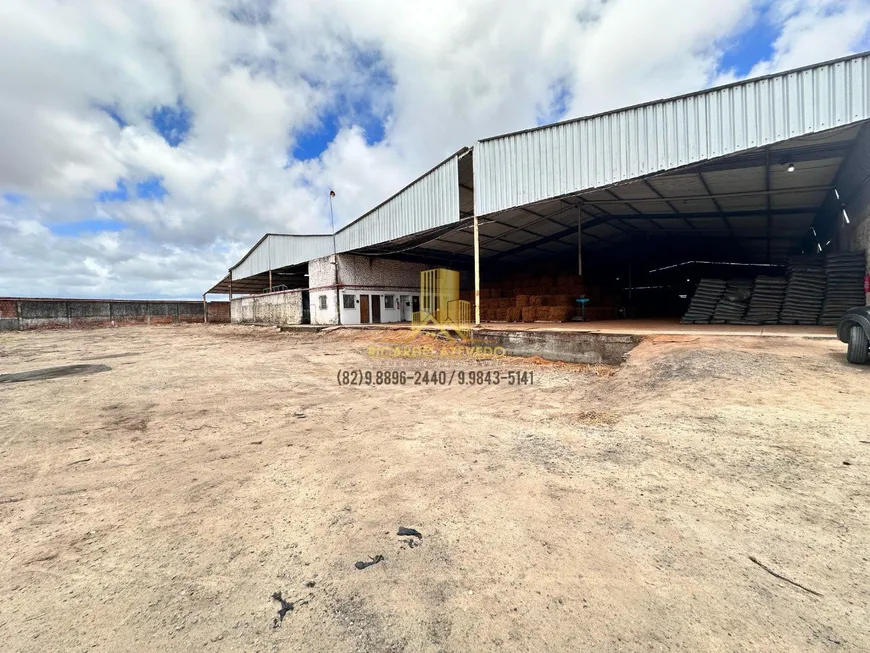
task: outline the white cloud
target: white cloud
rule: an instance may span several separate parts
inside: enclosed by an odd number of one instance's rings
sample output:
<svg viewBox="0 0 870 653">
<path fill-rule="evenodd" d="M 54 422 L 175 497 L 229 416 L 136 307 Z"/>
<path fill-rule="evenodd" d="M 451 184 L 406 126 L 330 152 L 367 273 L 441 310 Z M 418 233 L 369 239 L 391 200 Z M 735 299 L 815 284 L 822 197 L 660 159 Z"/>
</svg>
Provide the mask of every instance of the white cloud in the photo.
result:
<svg viewBox="0 0 870 653">
<path fill-rule="evenodd" d="M 757 75 L 803 66 L 835 58 L 870 47 L 870 0 L 788 0 L 775 6 L 773 15 L 782 28 L 781 34 L 774 44 L 774 55 L 770 61 L 761 63 L 753 69 L 752 74 Z"/>
<path fill-rule="evenodd" d="M 538 118 L 561 119 L 686 92 L 733 77 L 718 70 L 723 49 L 764 10 L 780 32 L 770 61 L 758 63 L 753 73 L 763 73 L 842 55 L 866 46 L 870 4 L 867 0 L 732 0 L 555 0 L 539 4 L 510 0 L 447 0 L 433 4 L 397 0 L 91 0 L 6 0 L 0 4 L 0 191 L 27 195 L 24 203 L 0 201 L 0 294 L 197 296 L 266 231 L 323 233 L 329 229 L 327 191 L 336 189 L 336 221 L 342 225 L 372 207 L 455 150 L 479 138 L 534 125 Z M 152 110 L 180 102 L 193 113 L 192 128 L 179 147 L 170 147 L 150 124 Z M 95 194 L 126 178 L 129 186 L 157 176 L 169 194 L 162 200 L 95 204 Z M 339 129 L 323 155 L 305 162 L 287 159 L 300 133 L 329 126 L 328 114 L 338 112 Z M 55 235 L 49 225 L 95 220 L 107 223 L 111 230 L 74 237 Z M 370 146 L 363 129 L 384 120 L 384 140 Z M 122 128 L 99 107 L 113 107 L 128 124 Z"/>
</svg>

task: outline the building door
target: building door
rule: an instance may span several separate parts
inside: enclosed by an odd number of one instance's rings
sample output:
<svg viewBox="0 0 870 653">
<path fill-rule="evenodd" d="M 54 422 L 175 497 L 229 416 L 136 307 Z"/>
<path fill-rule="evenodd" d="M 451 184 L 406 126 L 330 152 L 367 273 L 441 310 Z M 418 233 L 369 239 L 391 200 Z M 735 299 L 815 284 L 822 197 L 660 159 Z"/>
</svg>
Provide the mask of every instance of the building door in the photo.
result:
<svg viewBox="0 0 870 653">
<path fill-rule="evenodd" d="M 420 300 L 419 296 L 412 296 L 412 313 L 416 313 L 420 311 Z"/>
<path fill-rule="evenodd" d="M 369 315 L 369 295 L 360 295 L 360 324 L 366 324 L 370 322 Z"/>
<path fill-rule="evenodd" d="M 381 323 L 381 308 L 382 296 L 378 295 L 371 295 L 372 323 Z"/>
<path fill-rule="evenodd" d="M 399 297 L 400 321 L 410 321 L 411 318 L 409 314 L 411 309 L 409 296 L 403 295 Z"/>
<path fill-rule="evenodd" d="M 311 324 L 310 315 L 310 297 L 308 291 L 301 292 L 302 304 L 302 313 L 301 324 Z"/>
</svg>

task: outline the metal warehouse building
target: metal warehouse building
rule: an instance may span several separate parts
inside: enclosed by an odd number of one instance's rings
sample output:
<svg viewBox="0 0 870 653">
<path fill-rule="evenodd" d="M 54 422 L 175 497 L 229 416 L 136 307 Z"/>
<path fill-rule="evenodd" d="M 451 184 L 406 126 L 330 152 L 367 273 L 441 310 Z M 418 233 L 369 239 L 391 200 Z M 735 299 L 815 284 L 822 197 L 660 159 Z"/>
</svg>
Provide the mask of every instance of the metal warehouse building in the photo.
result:
<svg viewBox="0 0 870 653">
<path fill-rule="evenodd" d="M 418 307 L 420 271 L 438 266 L 460 270 L 467 298 L 475 302 L 479 322 L 663 317 L 680 318 L 701 278 L 785 276 L 794 260 L 870 250 L 870 52 L 846 58 L 673 98 L 483 140 L 461 150 L 334 235 L 266 234 L 208 293 L 230 293 L 233 322 L 345 324 L 409 321 Z M 542 310 L 558 303 L 565 311 Z"/>
</svg>

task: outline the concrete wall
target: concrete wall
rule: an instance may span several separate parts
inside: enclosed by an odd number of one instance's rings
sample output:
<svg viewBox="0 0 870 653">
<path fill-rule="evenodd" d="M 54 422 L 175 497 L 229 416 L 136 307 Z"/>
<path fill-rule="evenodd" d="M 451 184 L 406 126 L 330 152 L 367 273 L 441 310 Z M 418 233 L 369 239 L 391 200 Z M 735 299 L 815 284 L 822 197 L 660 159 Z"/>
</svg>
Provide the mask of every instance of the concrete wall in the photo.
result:
<svg viewBox="0 0 870 653">
<path fill-rule="evenodd" d="M 310 311 L 310 320 L 311 324 L 324 325 L 333 325 L 338 324 L 338 312 L 336 306 L 336 293 L 335 286 L 321 288 L 309 291 Z"/>
<path fill-rule="evenodd" d="M 171 302 L 108 300 L 5 298 L 0 298 L 0 331 L 54 328 L 74 328 L 116 326 L 143 324 L 164 324 L 182 322 L 203 322 L 203 302 Z M 229 302 L 208 302 L 208 322 L 229 322 Z"/>
<path fill-rule="evenodd" d="M 473 341 L 487 345 L 503 347 L 510 356 L 539 356 L 547 360 L 551 360 L 578 363 L 618 365 L 622 363 L 628 353 L 642 341 L 642 337 L 633 335 L 535 331 L 511 331 L 477 329 L 473 330 Z"/>
<path fill-rule="evenodd" d="M 280 325 L 302 324 L 303 308 L 302 291 L 297 290 L 255 295 L 231 300 L 231 319 L 233 323 L 254 323 Z"/>
</svg>

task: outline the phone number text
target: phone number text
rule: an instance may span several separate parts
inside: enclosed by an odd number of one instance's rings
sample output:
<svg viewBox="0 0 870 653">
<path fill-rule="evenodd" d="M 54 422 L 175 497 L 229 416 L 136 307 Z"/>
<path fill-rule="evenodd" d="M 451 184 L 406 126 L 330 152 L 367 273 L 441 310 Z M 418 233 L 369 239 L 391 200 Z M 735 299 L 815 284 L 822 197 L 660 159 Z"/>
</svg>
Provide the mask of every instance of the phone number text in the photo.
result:
<svg viewBox="0 0 870 653">
<path fill-rule="evenodd" d="M 511 386 L 534 385 L 534 371 L 474 370 L 420 370 L 416 371 L 398 370 L 339 370 L 337 374 L 338 384 L 342 386 L 403 386 L 407 385 L 442 386 L 506 385 Z"/>
</svg>

